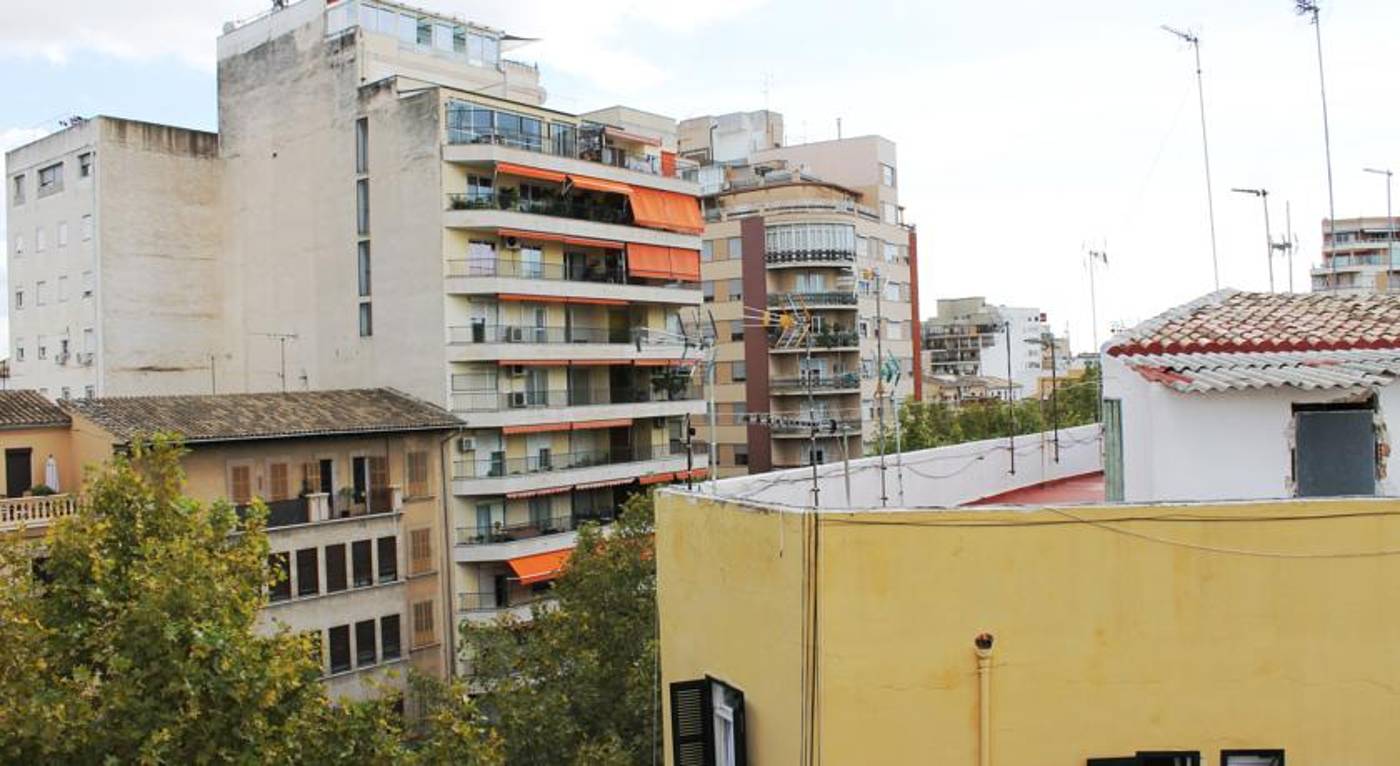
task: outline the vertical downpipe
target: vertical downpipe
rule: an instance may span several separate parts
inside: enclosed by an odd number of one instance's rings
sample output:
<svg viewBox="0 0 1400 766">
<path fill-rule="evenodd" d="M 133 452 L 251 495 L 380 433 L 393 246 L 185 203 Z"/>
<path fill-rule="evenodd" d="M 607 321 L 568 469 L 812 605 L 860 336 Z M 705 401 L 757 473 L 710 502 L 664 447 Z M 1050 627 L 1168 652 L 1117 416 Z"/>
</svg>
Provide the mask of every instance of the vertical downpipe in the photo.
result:
<svg viewBox="0 0 1400 766">
<path fill-rule="evenodd" d="M 991 677 L 993 636 L 988 633 L 981 633 L 974 640 L 979 684 L 979 704 L 978 725 L 979 731 L 978 766 L 991 766 Z"/>
</svg>

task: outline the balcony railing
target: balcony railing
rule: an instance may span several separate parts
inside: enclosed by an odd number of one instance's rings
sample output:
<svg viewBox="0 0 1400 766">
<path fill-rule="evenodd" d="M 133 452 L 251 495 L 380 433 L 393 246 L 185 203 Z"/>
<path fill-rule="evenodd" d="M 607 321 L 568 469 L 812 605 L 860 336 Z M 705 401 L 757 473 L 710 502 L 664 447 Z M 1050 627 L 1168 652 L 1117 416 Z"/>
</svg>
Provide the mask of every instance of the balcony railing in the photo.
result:
<svg viewBox="0 0 1400 766">
<path fill-rule="evenodd" d="M 350 493 L 334 496 L 324 493 L 310 493 L 299 497 L 263 502 L 268 510 L 267 529 L 368 515 L 396 512 L 402 509 L 402 493 L 400 487 L 391 485 L 371 489 L 363 493 Z M 245 518 L 249 506 L 245 504 L 234 507 L 240 518 Z"/>
<path fill-rule="evenodd" d="M 615 447 L 607 449 L 554 453 L 542 452 L 526 457 L 507 458 L 502 451 L 476 460 L 461 459 L 454 461 L 454 477 L 458 479 L 479 479 L 536 474 L 574 469 L 648 461 L 683 455 L 683 450 L 678 453 L 670 447 L 656 448 L 647 445 L 641 448 L 625 447 Z"/>
<path fill-rule="evenodd" d="M 795 292 L 769 294 L 768 299 L 768 306 L 773 307 L 787 306 L 790 300 L 809 306 L 818 305 L 832 305 L 853 306 L 857 305 L 857 295 L 852 292 L 829 291 L 815 292 Z"/>
<path fill-rule="evenodd" d="M 452 259 L 448 261 L 448 276 L 459 277 L 492 277 L 587 282 L 611 284 L 626 284 L 626 275 L 620 264 L 586 263 L 574 264 L 544 263 L 534 260 L 489 257 L 481 258 Z"/>
<path fill-rule="evenodd" d="M 503 393 L 495 389 L 471 391 L 452 391 L 453 410 L 461 412 L 489 412 L 515 410 L 692 400 L 699 400 L 699 392 L 695 387 L 687 385 L 679 389 L 657 389 L 652 387 L 618 388 L 607 387 L 548 390 L 532 390 Z"/>
<path fill-rule="evenodd" d="M 489 612 L 500 611 L 516 607 L 528 606 L 537 602 L 549 600 L 553 596 L 547 591 L 526 591 L 521 593 L 509 593 L 504 595 L 487 592 L 468 592 L 458 593 L 458 600 L 457 604 L 459 612 Z"/>
<path fill-rule="evenodd" d="M 809 388 L 817 391 L 856 388 L 860 387 L 860 378 L 857 372 L 848 372 L 829 376 L 813 376 L 793 378 L 781 378 L 773 379 L 770 383 L 771 389 L 775 391 L 805 391 Z"/>
<path fill-rule="evenodd" d="M 604 146 L 599 148 L 588 141 L 572 137 L 559 139 L 548 136 L 518 132 L 487 130 L 450 126 L 447 130 L 448 144 L 488 144 L 593 162 L 654 175 L 662 174 L 659 158 L 628 151 L 614 146 Z"/>
<path fill-rule="evenodd" d="M 54 494 L 37 496 L 0 499 L 0 530 L 10 530 L 21 526 L 32 527 L 46 526 L 59 518 L 76 514 L 79 507 L 79 497 L 71 494 Z"/>
<path fill-rule="evenodd" d="M 558 217 L 602 223 L 628 225 L 632 224 L 632 218 L 621 204 L 613 205 L 599 204 L 588 198 L 573 198 L 551 197 L 535 200 L 521 198 L 500 192 L 494 194 L 448 193 L 448 210 L 499 210 Z"/>
<path fill-rule="evenodd" d="M 853 347 L 859 345 L 859 335 L 855 330 L 835 328 L 818 331 L 813 337 L 813 346 L 818 349 Z M 770 347 L 776 347 L 782 336 L 778 330 L 769 330 L 769 341 Z M 782 347 L 799 351 L 805 348 L 805 341 L 789 346 Z"/>
<path fill-rule="evenodd" d="M 810 263 L 831 263 L 836 264 L 851 263 L 855 262 L 856 254 L 854 248 L 848 250 L 836 249 L 808 250 L 770 250 L 765 253 L 765 262 L 771 265 Z"/>
<path fill-rule="evenodd" d="M 667 333 L 649 328 L 615 327 L 595 327 L 575 325 L 559 326 L 522 325 L 481 323 L 467 326 L 454 326 L 449 328 L 449 342 L 453 344 L 484 343 L 556 344 L 561 343 L 643 344 L 654 345 L 682 345 L 682 340 Z"/>
<path fill-rule="evenodd" d="M 510 524 L 495 523 L 486 526 L 476 525 L 456 527 L 456 543 L 462 546 L 511 542 L 536 537 L 573 531 L 585 523 L 611 523 L 615 517 L 610 510 L 607 514 L 597 513 L 576 513 L 569 515 L 545 518 Z"/>
<path fill-rule="evenodd" d="M 817 436 L 849 434 L 859 432 L 861 428 L 861 422 L 857 420 L 820 418 L 816 419 L 822 423 L 817 432 Z M 809 436 L 812 430 L 810 426 L 796 425 L 789 423 L 775 423 L 770 426 L 773 435 L 787 436 L 796 435 Z M 800 415 L 796 417 L 806 417 Z"/>
</svg>

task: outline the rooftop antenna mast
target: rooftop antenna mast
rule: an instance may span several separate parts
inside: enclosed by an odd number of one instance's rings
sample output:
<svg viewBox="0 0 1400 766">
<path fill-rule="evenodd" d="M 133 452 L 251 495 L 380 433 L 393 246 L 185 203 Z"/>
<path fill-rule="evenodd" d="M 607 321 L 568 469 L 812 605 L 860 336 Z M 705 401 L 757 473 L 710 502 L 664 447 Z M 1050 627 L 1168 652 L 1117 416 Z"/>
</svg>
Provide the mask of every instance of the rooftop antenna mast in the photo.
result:
<svg viewBox="0 0 1400 766">
<path fill-rule="evenodd" d="M 282 392 L 287 392 L 286 367 L 286 341 L 298 339 L 297 333 L 251 333 L 254 335 L 279 341 L 280 351 L 280 368 L 279 375 L 281 383 Z"/>
<path fill-rule="evenodd" d="M 1200 41 L 1198 36 L 1192 32 L 1179 30 L 1167 25 L 1161 25 L 1162 29 L 1192 46 L 1194 52 L 1204 159 L 1213 270 L 1214 290 L 1220 290 L 1220 283 L 1215 221 L 1213 202 L 1213 193 L 1203 86 L 1203 80 L 1200 51 Z"/>
<path fill-rule="evenodd" d="M 1324 64 L 1319 15 L 1320 9 L 1315 0 L 1295 0 L 1295 12 L 1301 16 L 1310 16 L 1310 22 L 1315 29 L 1324 134 L 1329 212 L 1327 224 L 1327 243 L 1334 244 L 1335 206 L 1333 188 L 1333 177 L 1330 150 L 1330 132 L 1325 84 Z M 1336 271 L 1335 257 L 1329 259 L 1328 288 L 1336 287 Z"/>
</svg>

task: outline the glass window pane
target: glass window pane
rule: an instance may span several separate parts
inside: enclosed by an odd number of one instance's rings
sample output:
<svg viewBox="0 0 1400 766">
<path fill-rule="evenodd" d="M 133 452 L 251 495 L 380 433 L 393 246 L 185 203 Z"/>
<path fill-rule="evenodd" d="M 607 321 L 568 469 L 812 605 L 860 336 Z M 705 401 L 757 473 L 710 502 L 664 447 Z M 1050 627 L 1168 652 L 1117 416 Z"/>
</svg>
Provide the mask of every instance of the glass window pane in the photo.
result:
<svg viewBox="0 0 1400 766">
<path fill-rule="evenodd" d="M 356 623 L 355 628 L 356 656 L 356 667 L 362 667 L 376 663 L 378 653 L 375 636 L 375 620 L 364 620 Z"/>
</svg>

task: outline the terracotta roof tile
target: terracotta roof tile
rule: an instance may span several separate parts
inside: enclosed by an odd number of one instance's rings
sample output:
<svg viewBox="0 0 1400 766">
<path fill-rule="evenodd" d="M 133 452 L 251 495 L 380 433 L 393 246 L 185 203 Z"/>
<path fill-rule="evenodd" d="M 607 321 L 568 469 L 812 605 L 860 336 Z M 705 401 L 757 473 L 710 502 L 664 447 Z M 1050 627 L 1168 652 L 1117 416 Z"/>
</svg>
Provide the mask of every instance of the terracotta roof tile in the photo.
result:
<svg viewBox="0 0 1400 766">
<path fill-rule="evenodd" d="M 13 390 L 0 392 L 0 429 L 14 429 L 56 426 L 67 426 L 71 423 L 69 415 L 65 411 L 35 390 Z"/>
<path fill-rule="evenodd" d="M 65 406 L 91 420 L 121 440 L 161 432 L 179 433 L 189 442 L 210 442 L 449 429 L 459 428 L 463 423 L 450 413 L 434 405 L 390 388 L 269 393 L 179 396 L 109 397 L 68 401 Z"/>
<path fill-rule="evenodd" d="M 1113 339 L 1108 345 L 1109 355 L 1273 352 L 1400 348 L 1400 295 L 1271 294 L 1224 290 L 1171 310 Z"/>
</svg>

